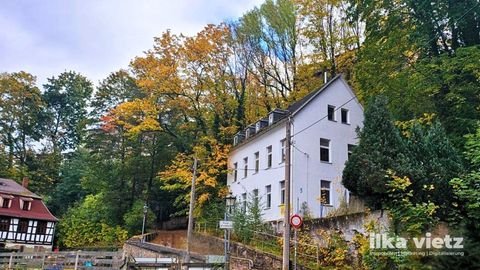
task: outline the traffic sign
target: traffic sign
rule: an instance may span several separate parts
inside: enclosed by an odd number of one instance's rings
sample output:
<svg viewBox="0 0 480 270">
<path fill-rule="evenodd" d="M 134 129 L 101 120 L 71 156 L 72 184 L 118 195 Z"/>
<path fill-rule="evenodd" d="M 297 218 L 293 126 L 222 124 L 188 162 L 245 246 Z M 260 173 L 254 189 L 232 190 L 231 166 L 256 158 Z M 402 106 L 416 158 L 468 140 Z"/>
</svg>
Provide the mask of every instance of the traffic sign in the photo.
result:
<svg viewBox="0 0 480 270">
<path fill-rule="evenodd" d="M 302 226 L 303 222 L 302 217 L 297 214 L 295 214 L 291 216 L 290 221 L 291 227 L 292 225 L 295 229 L 299 229 Z"/>
<path fill-rule="evenodd" d="M 219 220 L 219 225 L 220 229 L 233 229 L 233 221 L 231 221 L 221 220 L 220 222 Z"/>
</svg>

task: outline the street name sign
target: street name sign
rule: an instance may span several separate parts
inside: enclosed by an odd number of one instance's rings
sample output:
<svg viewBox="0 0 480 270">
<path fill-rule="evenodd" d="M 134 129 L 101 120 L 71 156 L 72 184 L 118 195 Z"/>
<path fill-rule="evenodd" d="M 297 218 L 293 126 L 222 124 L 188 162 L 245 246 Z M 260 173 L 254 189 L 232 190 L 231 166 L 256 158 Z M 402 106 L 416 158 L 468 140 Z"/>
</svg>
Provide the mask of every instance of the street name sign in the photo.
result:
<svg viewBox="0 0 480 270">
<path fill-rule="evenodd" d="M 219 225 L 220 229 L 233 229 L 233 221 L 231 221 L 221 220 L 220 222 L 219 220 Z"/>
</svg>

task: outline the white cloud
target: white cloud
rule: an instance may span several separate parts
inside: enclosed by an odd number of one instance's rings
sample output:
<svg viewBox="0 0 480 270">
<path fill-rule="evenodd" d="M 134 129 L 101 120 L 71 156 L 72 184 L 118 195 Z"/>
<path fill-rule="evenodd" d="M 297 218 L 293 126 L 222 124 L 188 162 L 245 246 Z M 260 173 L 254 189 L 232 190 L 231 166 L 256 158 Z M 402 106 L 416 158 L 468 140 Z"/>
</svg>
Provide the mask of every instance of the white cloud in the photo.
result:
<svg viewBox="0 0 480 270">
<path fill-rule="evenodd" d="M 208 23 L 218 23 L 226 19 L 234 19 L 263 1 L 257 0 L 233 1 L 229 0 L 136 0 L 101 0 L 83 0 L 65 1 L 61 0 L 41 1 L 16 0 L 5 5 L 0 11 L 0 72 L 10 72 L 24 70 L 38 76 L 40 84 L 45 83 L 47 77 L 55 76 L 65 70 L 74 70 L 80 72 L 96 83 L 113 71 L 127 67 L 130 60 L 152 47 L 154 37 L 169 29 L 173 32 L 192 35 L 199 31 Z"/>
</svg>

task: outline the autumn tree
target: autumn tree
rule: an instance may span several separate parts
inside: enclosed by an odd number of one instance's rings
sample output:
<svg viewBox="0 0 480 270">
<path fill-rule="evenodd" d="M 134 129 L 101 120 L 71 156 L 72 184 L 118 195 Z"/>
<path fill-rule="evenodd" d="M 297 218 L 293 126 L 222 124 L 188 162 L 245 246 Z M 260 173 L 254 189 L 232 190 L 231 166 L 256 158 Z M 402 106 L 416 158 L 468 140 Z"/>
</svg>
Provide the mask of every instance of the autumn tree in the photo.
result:
<svg viewBox="0 0 480 270">
<path fill-rule="evenodd" d="M 319 69 L 329 73 L 329 76 L 334 76 L 338 73 L 344 73 L 348 79 L 353 67 L 352 65 L 356 55 L 356 51 L 360 48 L 363 31 L 363 24 L 359 19 L 349 15 L 350 4 L 346 1 L 340 0 L 298 0 L 300 22 L 300 30 L 303 36 L 305 36 L 311 46 L 313 46 L 313 53 L 308 55 L 312 63 L 319 65 Z"/>
<path fill-rule="evenodd" d="M 41 119 L 41 114 L 45 104 L 44 103 L 39 89 L 35 84 L 37 79 L 32 75 L 23 71 L 21 72 L 0 74 L 0 137 L 1 143 L 7 147 L 8 155 L 8 169 L 12 171 L 17 164 L 22 172 L 16 177 L 20 178 L 26 175 L 21 167 L 25 165 L 28 150 L 29 150 L 33 141 L 37 141 L 42 138 Z M 16 164 L 15 160 L 19 161 Z"/>
</svg>

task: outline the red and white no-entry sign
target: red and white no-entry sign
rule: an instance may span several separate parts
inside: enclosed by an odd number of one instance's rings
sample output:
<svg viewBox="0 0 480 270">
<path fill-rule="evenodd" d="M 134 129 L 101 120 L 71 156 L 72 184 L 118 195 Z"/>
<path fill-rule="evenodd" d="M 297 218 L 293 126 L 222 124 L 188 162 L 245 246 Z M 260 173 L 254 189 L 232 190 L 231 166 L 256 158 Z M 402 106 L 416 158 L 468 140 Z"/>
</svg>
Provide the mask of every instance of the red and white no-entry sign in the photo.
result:
<svg viewBox="0 0 480 270">
<path fill-rule="evenodd" d="M 291 216 L 290 221 L 291 227 L 292 225 L 295 229 L 299 229 L 302 226 L 303 222 L 302 217 L 297 214 Z"/>
</svg>

